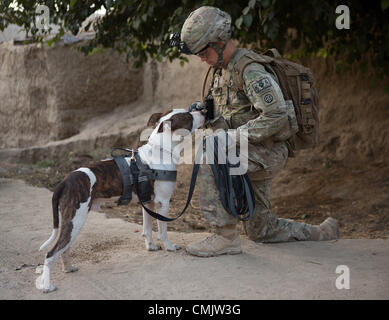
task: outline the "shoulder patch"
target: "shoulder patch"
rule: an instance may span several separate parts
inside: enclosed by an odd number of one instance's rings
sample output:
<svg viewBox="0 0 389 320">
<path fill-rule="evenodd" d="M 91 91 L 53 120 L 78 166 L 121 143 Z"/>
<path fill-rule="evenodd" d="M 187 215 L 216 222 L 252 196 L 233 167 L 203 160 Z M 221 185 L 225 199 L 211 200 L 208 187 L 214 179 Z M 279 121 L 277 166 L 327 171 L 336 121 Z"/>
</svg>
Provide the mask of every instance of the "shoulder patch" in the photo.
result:
<svg viewBox="0 0 389 320">
<path fill-rule="evenodd" d="M 272 93 L 268 93 L 263 96 L 263 101 L 264 99 L 265 104 L 271 104 L 273 102 L 274 98 L 273 94 Z"/>
<path fill-rule="evenodd" d="M 258 93 L 259 93 L 268 88 L 272 86 L 270 79 L 267 77 L 263 77 L 261 78 L 252 84 L 252 86 L 255 92 Z"/>
<path fill-rule="evenodd" d="M 264 105 L 267 106 L 272 105 L 278 102 L 278 98 L 277 94 L 274 90 L 270 90 L 265 92 L 261 95 L 261 100 L 262 100 Z"/>
</svg>

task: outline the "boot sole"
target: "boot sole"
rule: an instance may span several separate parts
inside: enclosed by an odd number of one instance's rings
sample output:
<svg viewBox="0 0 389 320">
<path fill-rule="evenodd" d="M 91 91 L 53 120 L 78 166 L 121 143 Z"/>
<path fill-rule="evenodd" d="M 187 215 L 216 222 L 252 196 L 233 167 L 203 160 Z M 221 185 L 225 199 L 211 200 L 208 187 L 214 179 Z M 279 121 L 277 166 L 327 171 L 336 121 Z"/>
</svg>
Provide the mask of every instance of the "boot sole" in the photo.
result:
<svg viewBox="0 0 389 320">
<path fill-rule="evenodd" d="M 242 253 L 242 249 L 240 248 L 233 248 L 225 249 L 215 252 L 204 252 L 192 250 L 188 248 L 186 250 L 189 254 L 200 257 L 210 257 L 222 255 L 226 254 L 230 255 L 234 255 Z"/>
</svg>

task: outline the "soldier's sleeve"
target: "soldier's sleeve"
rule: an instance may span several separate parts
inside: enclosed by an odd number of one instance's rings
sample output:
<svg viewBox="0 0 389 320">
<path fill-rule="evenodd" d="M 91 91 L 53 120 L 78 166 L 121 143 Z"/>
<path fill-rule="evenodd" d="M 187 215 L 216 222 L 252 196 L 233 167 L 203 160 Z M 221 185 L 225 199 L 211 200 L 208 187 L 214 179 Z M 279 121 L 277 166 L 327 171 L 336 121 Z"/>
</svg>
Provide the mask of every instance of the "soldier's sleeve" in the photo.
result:
<svg viewBox="0 0 389 320">
<path fill-rule="evenodd" d="M 238 135 L 240 134 L 242 129 L 248 130 L 248 141 L 251 143 L 258 143 L 279 132 L 285 125 L 288 121 L 288 118 L 286 106 L 280 87 L 270 74 L 265 69 L 261 64 L 256 63 L 252 63 L 245 67 L 243 74 L 243 82 L 246 95 L 253 105 L 260 113 L 258 117 L 249 121 L 238 128 Z"/>
</svg>

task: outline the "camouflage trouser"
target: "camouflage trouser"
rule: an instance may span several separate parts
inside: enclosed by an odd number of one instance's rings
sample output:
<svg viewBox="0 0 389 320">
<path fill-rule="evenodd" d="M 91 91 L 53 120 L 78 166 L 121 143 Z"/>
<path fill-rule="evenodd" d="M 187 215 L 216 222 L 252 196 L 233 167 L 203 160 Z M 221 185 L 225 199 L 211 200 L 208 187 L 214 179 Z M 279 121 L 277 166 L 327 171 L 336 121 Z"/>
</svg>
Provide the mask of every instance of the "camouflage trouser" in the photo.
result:
<svg viewBox="0 0 389 320">
<path fill-rule="evenodd" d="M 311 225 L 288 219 L 277 218 L 270 210 L 270 188 L 272 179 L 285 165 L 287 158 L 288 151 L 285 142 L 276 143 L 269 149 L 262 146 L 249 146 L 249 153 L 251 160 L 249 160 L 248 172 L 255 194 L 255 209 L 253 217 L 249 220 L 245 222 L 245 229 L 249 238 L 252 240 L 260 242 L 280 242 L 300 240 L 307 240 L 311 234 Z M 216 186 L 212 172 L 209 165 L 202 164 L 200 167 L 198 178 L 198 184 L 200 199 L 200 208 L 211 226 L 221 227 L 232 224 L 236 224 L 240 221 L 225 211 L 220 200 L 219 192 Z M 255 160 L 260 159 L 260 163 Z"/>
</svg>

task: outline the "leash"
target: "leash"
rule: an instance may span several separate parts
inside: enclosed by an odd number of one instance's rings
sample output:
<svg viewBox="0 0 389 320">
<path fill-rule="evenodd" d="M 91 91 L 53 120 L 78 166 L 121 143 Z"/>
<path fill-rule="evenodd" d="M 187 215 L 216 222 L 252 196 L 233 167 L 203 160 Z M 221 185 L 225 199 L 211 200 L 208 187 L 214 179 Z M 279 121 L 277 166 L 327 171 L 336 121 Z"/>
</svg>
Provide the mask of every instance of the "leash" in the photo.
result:
<svg viewBox="0 0 389 320">
<path fill-rule="evenodd" d="M 189 205 L 193 195 L 199 169 L 199 164 L 194 163 L 192 174 L 188 196 L 186 204 L 184 208 L 177 216 L 173 218 L 169 218 L 161 215 L 153 211 L 146 207 L 140 197 L 138 195 L 139 201 L 141 205 L 149 215 L 156 219 L 164 221 L 169 222 L 173 221 L 179 218 L 187 209 Z M 139 170 L 135 159 L 131 159 L 130 169 L 134 177 L 134 185 L 136 193 L 139 194 L 139 183 L 138 185 Z"/>
<path fill-rule="evenodd" d="M 225 210 L 241 221 L 246 221 L 253 216 L 255 207 L 254 192 L 249 178 L 247 174 L 239 175 L 230 175 L 230 168 L 239 167 L 240 163 L 233 165 L 230 164 L 226 158 L 225 164 L 222 163 L 225 161 L 219 161 L 219 156 L 218 152 L 219 148 L 218 139 L 215 135 L 214 140 L 214 157 L 215 159 L 214 164 L 210 164 L 211 169 L 215 178 L 215 182 L 219 190 L 220 199 Z M 226 134 L 226 144 L 228 147 L 228 134 Z"/>
</svg>

